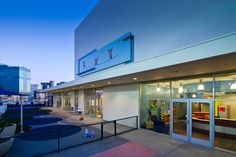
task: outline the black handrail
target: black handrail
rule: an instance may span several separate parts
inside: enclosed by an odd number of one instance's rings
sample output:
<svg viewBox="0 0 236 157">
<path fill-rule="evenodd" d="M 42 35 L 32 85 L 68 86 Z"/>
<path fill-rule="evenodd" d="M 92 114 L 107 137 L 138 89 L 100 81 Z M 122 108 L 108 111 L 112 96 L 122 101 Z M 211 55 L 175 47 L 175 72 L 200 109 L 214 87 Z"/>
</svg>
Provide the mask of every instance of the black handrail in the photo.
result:
<svg viewBox="0 0 236 157">
<path fill-rule="evenodd" d="M 95 125 L 99 125 L 103 123 L 103 124 L 110 123 L 114 123 L 115 121 L 119 121 L 127 119 L 135 118 L 136 117 L 136 125 L 139 125 L 137 123 L 138 119 L 138 116 L 131 116 L 129 117 L 119 119 L 106 121 L 94 123 L 88 124 L 84 124 L 76 126 L 72 126 L 67 128 L 60 129 L 58 130 L 63 131 L 79 127 L 83 127 Z M 24 133 L 13 136 L 14 137 L 24 137 L 26 136 L 39 134 L 44 133 L 53 132 L 55 132 L 59 129 L 53 129 L 55 130 L 51 129 L 53 130 L 42 131 L 38 131 L 33 133 Z M 138 128 L 137 126 L 135 127 Z"/>
<path fill-rule="evenodd" d="M 128 117 L 114 120 L 100 122 L 96 123 L 88 124 L 84 124 L 79 126 L 75 126 L 61 129 L 61 128 L 56 129 L 58 130 L 40 131 L 32 133 L 25 133 L 17 135 L 16 135 L 12 137 L 1 138 L 1 139 L 5 139 L 21 137 L 35 135 L 44 133 L 53 132 L 57 133 L 57 150 L 55 150 L 48 152 L 39 154 L 36 156 L 40 156 L 56 152 L 59 152 L 63 150 L 78 146 L 84 144 L 85 144 L 96 141 L 113 136 L 114 136 L 131 131 L 137 129 L 138 129 L 138 116 L 132 116 Z M 68 129 L 72 129 L 77 127 L 81 127 L 92 126 L 94 125 L 101 125 L 101 135 L 100 133 L 101 137 L 99 139 L 97 138 L 90 140 L 92 141 L 87 141 L 82 143 L 78 143 L 74 145 L 66 147 L 67 148 L 61 148 L 61 132 Z M 121 132 L 117 132 L 117 122 L 120 121 L 128 119 L 132 119 L 130 118 L 136 118 L 135 121 L 136 124 L 135 127 L 127 126 L 132 129 L 129 129 Z M 106 123 L 113 123 L 114 125 L 114 133 L 108 136 L 104 136 L 104 124 L 108 124 Z M 124 124 L 120 124 L 118 125 L 122 125 Z M 124 126 L 126 126 L 125 124 Z"/>
</svg>

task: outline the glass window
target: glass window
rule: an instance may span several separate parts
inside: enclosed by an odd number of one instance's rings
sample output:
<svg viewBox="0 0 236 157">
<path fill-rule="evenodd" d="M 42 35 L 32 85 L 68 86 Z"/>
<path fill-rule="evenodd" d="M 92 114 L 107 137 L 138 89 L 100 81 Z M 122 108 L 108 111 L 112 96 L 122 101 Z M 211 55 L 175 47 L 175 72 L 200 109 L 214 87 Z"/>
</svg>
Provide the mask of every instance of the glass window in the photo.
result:
<svg viewBox="0 0 236 157">
<path fill-rule="evenodd" d="M 150 99 L 165 98 L 170 98 L 170 83 L 169 81 L 167 82 L 161 82 L 147 83 L 141 84 L 141 90 L 142 98 L 146 99 Z"/>
<path fill-rule="evenodd" d="M 75 91 L 74 92 L 75 96 L 74 101 L 75 106 L 75 110 L 78 110 L 79 100 L 78 101 L 79 97 L 79 91 L 77 90 Z"/>
<path fill-rule="evenodd" d="M 67 110 L 71 110 L 71 92 L 65 92 L 64 95 L 64 108 Z"/>
<path fill-rule="evenodd" d="M 215 147 L 219 147 L 225 149 L 236 151 L 236 146 L 235 148 L 236 142 L 236 84 L 235 80 L 236 76 L 236 73 L 230 73 L 232 74 L 223 75 L 219 75 L 215 77 L 215 129 Z"/>
<path fill-rule="evenodd" d="M 89 90 L 85 90 L 85 114 L 90 114 L 92 116 L 96 116 L 98 118 L 102 118 L 103 116 L 103 90 L 101 89 L 91 89 Z"/>
<path fill-rule="evenodd" d="M 212 84 L 213 77 L 200 77 L 198 78 L 184 79 L 173 81 L 172 82 L 172 97 L 175 98 L 188 98 L 195 99 L 193 98 L 211 99 L 213 96 L 213 82 Z"/>
<path fill-rule="evenodd" d="M 59 108 L 61 108 L 62 102 L 61 97 L 61 93 L 56 93 L 55 96 L 56 107 Z"/>
<path fill-rule="evenodd" d="M 141 84 L 141 97 L 140 118 L 140 125 L 141 127 L 161 133 L 169 134 L 169 130 L 170 110 L 170 99 L 169 101 L 170 95 L 170 82 L 168 81 L 166 82 L 161 82 L 147 83 Z"/>
</svg>

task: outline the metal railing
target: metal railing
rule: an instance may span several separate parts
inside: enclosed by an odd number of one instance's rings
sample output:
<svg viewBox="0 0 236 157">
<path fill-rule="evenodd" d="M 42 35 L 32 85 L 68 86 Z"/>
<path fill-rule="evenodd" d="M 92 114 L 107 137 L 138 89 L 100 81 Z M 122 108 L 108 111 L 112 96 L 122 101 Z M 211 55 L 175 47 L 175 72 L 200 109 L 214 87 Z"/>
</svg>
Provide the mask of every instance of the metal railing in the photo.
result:
<svg viewBox="0 0 236 157">
<path fill-rule="evenodd" d="M 74 126 L 66 128 L 56 130 L 42 131 L 31 133 L 27 133 L 21 134 L 14 136 L 15 140 L 15 143 L 12 148 L 10 154 L 14 155 L 14 153 L 19 153 L 17 146 L 24 146 L 24 151 L 26 151 L 28 155 L 33 156 L 41 156 L 53 153 L 62 151 L 66 149 L 72 148 L 92 142 L 98 141 L 109 137 L 114 136 L 134 130 L 138 128 L 138 116 L 133 116 L 109 121 L 100 122 L 98 123 L 86 124 L 78 126 Z M 85 137 L 85 133 L 86 129 L 91 131 L 96 135 L 93 137 Z M 52 139 L 46 139 L 47 141 L 37 138 L 41 137 L 45 138 L 51 136 L 55 137 Z M 68 133 L 75 131 L 74 133 L 69 135 Z M 78 127 L 82 130 L 74 131 L 79 128 Z M 25 153 L 21 151 L 22 155 Z"/>
</svg>

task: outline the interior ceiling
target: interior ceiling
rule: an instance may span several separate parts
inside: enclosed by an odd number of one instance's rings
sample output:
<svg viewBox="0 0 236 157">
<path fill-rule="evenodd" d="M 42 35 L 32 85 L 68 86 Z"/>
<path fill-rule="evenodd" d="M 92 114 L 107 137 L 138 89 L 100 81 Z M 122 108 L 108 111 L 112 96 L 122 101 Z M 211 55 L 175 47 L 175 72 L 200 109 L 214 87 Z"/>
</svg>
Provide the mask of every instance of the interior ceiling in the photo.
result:
<svg viewBox="0 0 236 157">
<path fill-rule="evenodd" d="M 214 57 L 188 62 L 170 66 L 151 70 L 132 74 L 122 76 L 98 81 L 85 84 L 71 87 L 59 90 L 56 90 L 56 92 L 63 91 L 82 89 L 96 88 L 114 85 L 143 82 L 149 81 L 162 80 L 167 80 L 175 78 L 180 78 L 178 82 L 180 82 L 185 79 L 181 77 L 186 77 L 197 75 L 209 74 L 216 73 L 220 73 L 226 71 L 232 71 L 236 70 L 236 52 L 232 53 L 231 53 Z M 209 81 L 212 79 L 203 76 L 201 81 Z M 194 81 L 194 77 L 193 79 L 190 79 L 195 82 L 200 81 L 199 78 Z M 220 79 L 224 80 L 224 79 L 223 75 Z M 236 75 L 230 77 L 235 78 L 236 78 Z M 137 78 L 137 80 L 133 80 L 133 78 Z M 111 81 L 111 84 L 106 83 Z"/>
</svg>

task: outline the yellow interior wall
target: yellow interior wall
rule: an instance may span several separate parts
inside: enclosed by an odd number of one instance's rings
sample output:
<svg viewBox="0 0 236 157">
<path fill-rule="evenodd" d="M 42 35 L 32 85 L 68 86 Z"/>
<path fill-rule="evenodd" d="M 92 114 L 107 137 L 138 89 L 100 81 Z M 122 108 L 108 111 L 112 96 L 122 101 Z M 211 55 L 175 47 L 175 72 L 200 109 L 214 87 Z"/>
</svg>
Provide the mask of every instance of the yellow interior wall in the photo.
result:
<svg viewBox="0 0 236 157">
<path fill-rule="evenodd" d="M 215 116 L 218 116 L 219 114 L 219 105 L 222 105 L 222 101 L 215 101 Z"/>
</svg>

